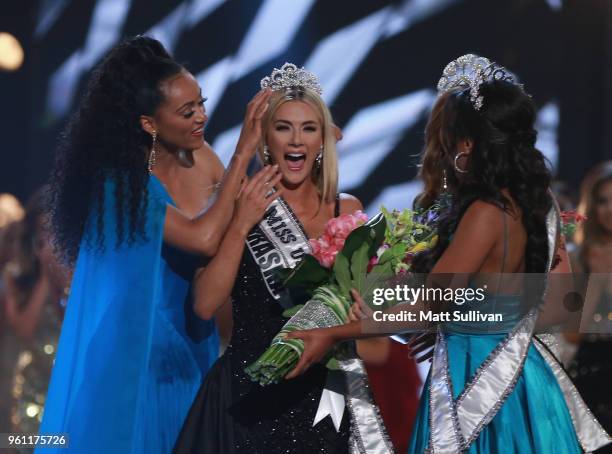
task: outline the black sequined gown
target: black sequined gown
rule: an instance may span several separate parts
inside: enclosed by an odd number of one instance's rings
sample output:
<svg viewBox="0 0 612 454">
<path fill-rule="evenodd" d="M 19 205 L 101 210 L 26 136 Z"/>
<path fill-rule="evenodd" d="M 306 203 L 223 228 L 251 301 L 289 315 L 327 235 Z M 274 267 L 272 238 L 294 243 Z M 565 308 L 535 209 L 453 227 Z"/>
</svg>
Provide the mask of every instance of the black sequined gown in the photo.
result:
<svg viewBox="0 0 612 454">
<path fill-rule="evenodd" d="M 270 295 L 263 282 L 260 271 L 249 251 L 245 250 L 237 280 L 232 293 L 234 326 L 230 345 L 209 371 L 190 410 L 174 450 L 175 454 L 198 453 L 206 454 L 255 453 L 267 454 L 284 453 L 348 453 L 349 418 L 346 410 L 338 433 L 328 415 L 313 428 L 312 426 L 326 377 L 326 368 L 321 365 L 312 366 L 308 372 L 296 379 L 265 387 L 252 383 L 244 371 L 245 367 L 255 361 L 268 347 L 271 341 L 287 320 L 282 315 L 283 309 Z"/>
</svg>

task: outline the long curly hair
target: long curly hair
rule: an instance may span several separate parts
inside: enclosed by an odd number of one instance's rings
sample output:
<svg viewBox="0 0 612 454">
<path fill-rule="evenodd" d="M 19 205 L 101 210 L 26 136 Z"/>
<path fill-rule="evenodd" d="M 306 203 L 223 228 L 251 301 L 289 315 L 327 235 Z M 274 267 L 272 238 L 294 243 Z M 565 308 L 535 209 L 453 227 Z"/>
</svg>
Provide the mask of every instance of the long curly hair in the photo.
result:
<svg viewBox="0 0 612 454">
<path fill-rule="evenodd" d="M 504 81 L 487 81 L 480 86 L 480 93 L 484 98 L 484 104 L 480 111 L 476 111 L 471 103 L 469 89 L 460 89 L 441 95 L 434 106 L 426 130 L 425 138 L 426 142 L 421 171 L 425 186 L 421 204 L 426 206 L 438 193 L 443 173 L 446 173 L 449 187 L 454 194 L 452 208 L 441 219 L 439 225 L 439 241 L 432 250 L 415 257 L 413 265 L 417 272 L 429 272 L 448 246 L 450 238 L 468 207 L 477 200 L 493 203 L 508 212 L 511 203 L 500 190 L 507 188 L 521 210 L 523 223 L 528 237 L 525 254 L 526 272 L 543 273 L 546 267 L 548 252 L 546 228 L 546 217 L 551 207 L 552 201 L 548 191 L 552 179 L 544 157 L 535 147 L 537 134 L 534 128 L 536 109 L 533 100 L 518 85 Z M 467 173 L 457 178 L 453 164 L 458 142 L 470 138 L 473 142 L 473 148 L 468 161 Z"/>
<path fill-rule="evenodd" d="M 100 250 L 104 248 L 104 232 L 105 181 L 115 182 L 114 196 L 116 208 L 118 245 L 124 242 L 132 243 L 139 236 L 144 238 L 144 227 L 146 207 L 147 161 L 153 138 L 140 127 L 140 116 L 153 114 L 164 98 L 160 85 L 163 81 L 183 71 L 183 67 L 173 59 L 158 40 L 138 35 L 115 46 L 95 69 L 83 94 L 80 105 L 68 124 L 62 136 L 49 183 L 48 202 L 50 224 L 58 255 L 69 265 L 74 263 L 87 223 L 94 223 L 94 240 Z"/>
</svg>

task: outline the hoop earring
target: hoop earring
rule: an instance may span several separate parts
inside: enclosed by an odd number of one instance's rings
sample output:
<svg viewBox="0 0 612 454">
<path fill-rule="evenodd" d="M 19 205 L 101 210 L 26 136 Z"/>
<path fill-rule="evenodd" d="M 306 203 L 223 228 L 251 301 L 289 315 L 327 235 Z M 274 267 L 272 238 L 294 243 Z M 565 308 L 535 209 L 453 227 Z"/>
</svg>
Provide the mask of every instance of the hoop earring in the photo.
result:
<svg viewBox="0 0 612 454">
<path fill-rule="evenodd" d="M 156 153 L 157 153 L 155 148 L 157 137 L 157 132 L 153 130 L 152 139 L 152 143 L 151 150 L 149 154 L 148 163 L 148 171 L 149 175 L 153 175 L 153 169 L 156 164 Z"/>
<path fill-rule="evenodd" d="M 460 157 L 465 155 L 466 156 L 469 154 L 465 152 L 461 152 L 457 154 L 454 159 L 454 168 L 457 172 L 465 174 L 466 173 L 468 173 L 468 171 L 460 168 L 458 165 L 458 160 Z"/>
<path fill-rule="evenodd" d="M 322 147 L 321 145 L 320 150 L 316 158 L 315 159 L 315 166 L 317 170 L 320 170 L 321 166 L 322 166 L 323 154 L 324 149 L 322 144 Z"/>
<path fill-rule="evenodd" d="M 268 146 L 266 145 L 264 145 L 263 150 L 263 154 L 264 158 L 263 158 L 265 166 L 266 165 L 270 165 L 271 163 L 271 157 Z"/>
</svg>

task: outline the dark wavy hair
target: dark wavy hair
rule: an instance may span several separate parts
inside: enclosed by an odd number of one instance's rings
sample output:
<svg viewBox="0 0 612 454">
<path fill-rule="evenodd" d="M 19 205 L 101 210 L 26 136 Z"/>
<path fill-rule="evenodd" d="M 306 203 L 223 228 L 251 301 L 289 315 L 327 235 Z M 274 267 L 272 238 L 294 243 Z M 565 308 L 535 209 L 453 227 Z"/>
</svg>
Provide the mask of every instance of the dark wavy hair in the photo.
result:
<svg viewBox="0 0 612 454">
<path fill-rule="evenodd" d="M 96 242 L 100 249 L 104 249 L 104 186 L 106 180 L 114 180 L 118 244 L 135 241 L 138 236 L 144 237 L 144 214 L 146 210 L 147 159 L 152 142 L 151 136 L 141 129 L 140 115 L 152 115 L 164 98 L 160 85 L 165 80 L 183 71 L 183 67 L 173 59 L 158 40 L 139 35 L 115 46 L 95 69 L 83 94 L 79 108 L 69 122 L 62 136 L 50 180 L 48 196 L 49 218 L 57 254 L 69 265 L 74 263 L 87 222 L 95 222 Z"/>
<path fill-rule="evenodd" d="M 426 185 L 424 196 L 426 202 L 436 190 L 432 185 L 440 183 L 443 170 L 448 174 L 449 185 L 454 193 L 452 208 L 441 219 L 439 225 L 439 241 L 433 249 L 415 257 L 413 264 L 415 271 L 425 273 L 430 271 L 449 244 L 450 238 L 468 207 L 476 200 L 492 203 L 506 211 L 510 210 L 510 202 L 500 191 L 506 187 L 522 212 L 522 221 L 527 233 L 526 258 L 526 272 L 543 273 L 546 267 L 548 252 L 546 217 L 552 205 L 549 189 L 551 176 L 544 157 L 535 147 L 537 133 L 534 128 L 536 109 L 534 102 L 518 85 L 504 81 L 487 81 L 480 86 L 480 93 L 484 98 L 484 106 L 477 112 L 470 101 L 469 89 L 461 89 L 439 96 L 425 131 L 425 152 L 422 162 L 422 172 Z M 457 180 L 453 166 L 457 143 L 468 138 L 474 143 L 468 162 L 467 173 Z"/>
</svg>

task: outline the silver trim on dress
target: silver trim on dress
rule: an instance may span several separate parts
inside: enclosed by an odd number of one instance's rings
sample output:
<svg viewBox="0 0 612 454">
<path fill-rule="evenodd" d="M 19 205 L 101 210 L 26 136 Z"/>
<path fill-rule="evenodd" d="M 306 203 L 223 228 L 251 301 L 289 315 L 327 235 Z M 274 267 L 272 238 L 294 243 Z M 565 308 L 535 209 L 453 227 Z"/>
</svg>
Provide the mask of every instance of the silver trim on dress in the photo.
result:
<svg viewBox="0 0 612 454">
<path fill-rule="evenodd" d="M 530 346 L 534 345 L 551 369 L 557 380 L 571 416 L 573 425 L 582 448 L 588 452 L 595 450 L 611 442 L 612 440 L 593 416 L 569 378 L 550 352 L 541 344 L 534 341 L 534 331 L 538 313 L 535 308 L 523 318 L 506 338 L 488 356 L 456 401 L 452 400 L 452 381 L 448 372 L 448 354 L 444 332 L 439 331 L 433 358 L 430 379 L 430 440 L 427 453 L 459 453 L 467 450 L 483 429 L 495 416 L 506 398 L 513 390 L 522 371 Z M 547 216 L 548 258 L 548 270 L 552 268 L 560 227 L 560 216 L 557 207 L 554 203 Z"/>
</svg>

